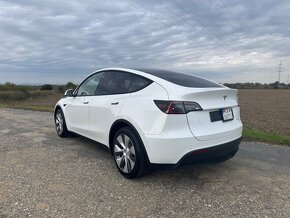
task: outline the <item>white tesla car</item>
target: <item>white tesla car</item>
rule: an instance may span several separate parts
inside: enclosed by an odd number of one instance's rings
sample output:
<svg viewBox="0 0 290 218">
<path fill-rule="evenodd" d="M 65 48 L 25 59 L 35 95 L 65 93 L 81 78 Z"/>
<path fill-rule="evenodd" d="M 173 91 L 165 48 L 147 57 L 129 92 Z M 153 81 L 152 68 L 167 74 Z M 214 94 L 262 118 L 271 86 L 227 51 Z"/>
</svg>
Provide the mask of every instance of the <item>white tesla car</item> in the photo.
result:
<svg viewBox="0 0 290 218">
<path fill-rule="evenodd" d="M 242 123 L 240 119 L 240 110 L 237 100 L 237 90 L 231 89 L 217 83 L 191 75 L 161 70 L 149 69 L 141 69 L 108 68 L 97 71 L 90 75 L 74 90 L 67 90 L 64 98 L 60 99 L 56 105 L 54 115 L 57 134 L 61 137 L 66 137 L 71 132 L 84 136 L 103 144 L 110 148 L 117 166 L 122 175 L 128 178 L 143 176 L 149 168 L 175 168 L 181 165 L 197 163 L 217 163 L 233 157 L 238 150 L 242 135 Z"/>
</svg>

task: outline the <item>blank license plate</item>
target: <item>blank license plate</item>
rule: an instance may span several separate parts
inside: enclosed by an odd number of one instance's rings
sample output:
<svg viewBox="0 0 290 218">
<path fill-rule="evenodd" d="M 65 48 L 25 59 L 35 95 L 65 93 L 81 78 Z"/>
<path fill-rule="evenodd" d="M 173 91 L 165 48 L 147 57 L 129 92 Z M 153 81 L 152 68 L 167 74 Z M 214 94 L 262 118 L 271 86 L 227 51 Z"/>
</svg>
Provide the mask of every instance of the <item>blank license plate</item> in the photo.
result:
<svg viewBox="0 0 290 218">
<path fill-rule="evenodd" d="M 222 108 L 222 113 L 223 121 L 228 121 L 233 120 L 234 117 L 233 116 L 232 108 L 224 108 L 223 110 Z"/>
</svg>

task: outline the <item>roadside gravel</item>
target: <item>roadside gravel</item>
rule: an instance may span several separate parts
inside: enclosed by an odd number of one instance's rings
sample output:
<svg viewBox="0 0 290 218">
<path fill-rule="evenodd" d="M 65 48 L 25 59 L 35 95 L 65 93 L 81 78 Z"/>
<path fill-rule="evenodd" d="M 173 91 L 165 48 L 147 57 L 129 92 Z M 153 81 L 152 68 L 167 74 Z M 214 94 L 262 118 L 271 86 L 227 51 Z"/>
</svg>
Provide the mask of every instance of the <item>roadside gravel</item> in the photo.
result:
<svg viewBox="0 0 290 218">
<path fill-rule="evenodd" d="M 118 173 L 110 153 L 104 146 L 81 137 L 75 137 L 64 139 L 58 137 L 55 132 L 53 124 L 52 113 L 26 111 L 0 108 L 0 217 L 144 217 L 289 217 L 290 211 L 290 148 L 256 143 L 242 143 L 238 154 L 232 159 L 219 165 L 201 166 L 193 166 L 172 171 L 164 171 L 154 172 L 142 178 L 135 180 L 127 180 Z"/>
</svg>

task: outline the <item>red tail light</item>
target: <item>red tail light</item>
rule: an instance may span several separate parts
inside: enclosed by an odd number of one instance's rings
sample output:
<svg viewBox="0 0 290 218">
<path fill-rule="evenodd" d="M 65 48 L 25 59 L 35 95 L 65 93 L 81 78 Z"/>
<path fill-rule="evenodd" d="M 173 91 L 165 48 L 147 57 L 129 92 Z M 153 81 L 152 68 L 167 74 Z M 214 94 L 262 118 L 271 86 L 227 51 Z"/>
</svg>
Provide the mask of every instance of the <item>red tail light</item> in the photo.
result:
<svg viewBox="0 0 290 218">
<path fill-rule="evenodd" d="M 163 112 L 167 114 L 185 114 L 191 111 L 198 111 L 202 110 L 201 106 L 197 103 L 196 102 L 180 101 L 172 101 L 158 100 L 154 100 L 154 102 L 159 109 Z"/>
</svg>

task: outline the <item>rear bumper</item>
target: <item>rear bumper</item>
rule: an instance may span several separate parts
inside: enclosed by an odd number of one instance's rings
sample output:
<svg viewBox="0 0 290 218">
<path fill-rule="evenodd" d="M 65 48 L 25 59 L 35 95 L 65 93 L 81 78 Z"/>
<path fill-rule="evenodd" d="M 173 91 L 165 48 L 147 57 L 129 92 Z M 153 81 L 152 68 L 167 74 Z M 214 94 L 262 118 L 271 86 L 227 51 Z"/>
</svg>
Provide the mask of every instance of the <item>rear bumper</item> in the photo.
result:
<svg viewBox="0 0 290 218">
<path fill-rule="evenodd" d="M 237 139 L 226 143 L 215 146 L 200 149 L 191 151 L 186 154 L 175 164 L 151 164 L 151 168 L 156 169 L 173 169 L 177 168 L 181 166 L 188 165 L 206 163 L 218 163 L 222 162 L 231 158 L 235 155 L 239 148 L 239 145 L 242 139 L 241 137 Z"/>
<path fill-rule="evenodd" d="M 143 135 L 142 139 L 149 159 L 149 162 L 155 164 L 176 164 L 187 154 L 193 151 L 214 147 L 218 145 L 222 145 L 236 140 L 242 137 L 242 125 L 232 131 L 234 132 L 230 135 L 222 138 L 218 138 L 210 140 L 197 140 L 192 134 L 188 127 L 182 129 L 176 128 L 171 128 L 171 131 L 165 131 L 159 135 Z"/>
</svg>

